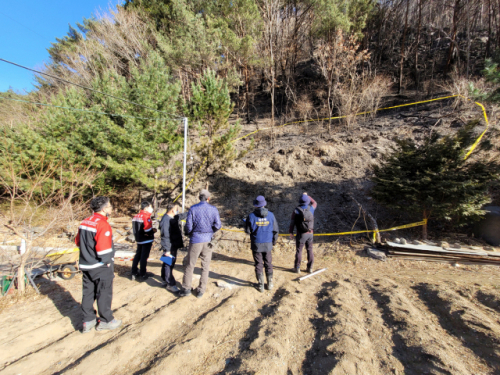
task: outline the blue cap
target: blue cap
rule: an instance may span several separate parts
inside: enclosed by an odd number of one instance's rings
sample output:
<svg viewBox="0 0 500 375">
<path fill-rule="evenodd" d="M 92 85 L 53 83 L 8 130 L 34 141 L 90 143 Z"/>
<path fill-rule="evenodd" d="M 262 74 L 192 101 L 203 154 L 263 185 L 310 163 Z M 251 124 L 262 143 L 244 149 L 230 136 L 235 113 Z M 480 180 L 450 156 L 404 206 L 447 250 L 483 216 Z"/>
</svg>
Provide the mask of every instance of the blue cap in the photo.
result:
<svg viewBox="0 0 500 375">
<path fill-rule="evenodd" d="M 264 197 L 265 196 L 258 196 L 253 202 L 254 207 L 258 208 L 266 206 L 267 203 Z"/>
<path fill-rule="evenodd" d="M 300 197 L 299 202 L 299 204 L 304 205 L 308 205 L 310 202 L 310 197 L 308 195 L 304 194 Z"/>
</svg>

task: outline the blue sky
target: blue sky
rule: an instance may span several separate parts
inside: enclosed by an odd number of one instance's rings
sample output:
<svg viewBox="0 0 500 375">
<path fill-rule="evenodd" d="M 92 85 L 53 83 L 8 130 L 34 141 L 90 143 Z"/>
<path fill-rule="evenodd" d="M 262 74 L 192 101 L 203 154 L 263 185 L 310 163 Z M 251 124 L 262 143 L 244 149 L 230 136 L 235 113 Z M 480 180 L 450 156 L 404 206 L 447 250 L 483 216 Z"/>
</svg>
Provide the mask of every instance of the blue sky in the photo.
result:
<svg viewBox="0 0 500 375">
<path fill-rule="evenodd" d="M 57 38 L 61 38 L 67 34 L 70 24 L 74 26 L 85 18 L 89 18 L 97 11 L 101 13 L 108 10 L 110 6 L 114 6 L 124 1 L 116 0 L 86 0 L 82 1 L 60 0 L 38 1 L 32 0 L 15 0 L 17 1 L 4 2 L 0 8 L 0 58 L 11 61 L 35 69 L 40 69 L 49 57 L 47 50 Z M 33 90 L 33 73 L 0 61 L 0 91 L 5 91 L 12 87 L 15 91 Z"/>
</svg>

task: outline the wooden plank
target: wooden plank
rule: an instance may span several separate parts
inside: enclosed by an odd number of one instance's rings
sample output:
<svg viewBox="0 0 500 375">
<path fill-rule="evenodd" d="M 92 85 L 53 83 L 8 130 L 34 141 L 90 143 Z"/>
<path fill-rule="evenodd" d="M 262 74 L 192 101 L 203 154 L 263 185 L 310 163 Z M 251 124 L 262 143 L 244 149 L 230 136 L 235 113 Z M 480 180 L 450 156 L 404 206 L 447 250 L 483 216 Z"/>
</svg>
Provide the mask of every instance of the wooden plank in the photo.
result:
<svg viewBox="0 0 500 375">
<path fill-rule="evenodd" d="M 474 252 L 458 250 L 450 250 L 449 248 L 445 249 L 438 247 L 427 246 L 419 245 L 403 245 L 395 244 L 396 246 L 392 246 L 392 243 L 388 242 L 389 246 L 397 250 L 404 251 L 410 250 L 414 251 L 429 252 L 443 253 L 458 254 L 471 255 L 488 256 L 489 254 L 485 252 Z"/>
<path fill-rule="evenodd" d="M 441 257 L 461 259 L 483 260 L 495 262 L 500 262 L 500 259 L 487 257 L 476 256 L 460 254 L 444 253 L 421 252 L 402 251 L 388 250 L 389 254 L 397 254 L 408 255 L 428 257 Z"/>
<path fill-rule="evenodd" d="M 474 262 L 466 261 L 441 259 L 427 258 L 423 258 L 404 256 L 388 256 L 394 259 L 405 260 L 420 261 L 435 262 L 448 263 L 452 264 L 457 263 L 463 265 L 488 265 L 499 266 L 500 264 L 500 263 L 494 262 Z"/>
</svg>

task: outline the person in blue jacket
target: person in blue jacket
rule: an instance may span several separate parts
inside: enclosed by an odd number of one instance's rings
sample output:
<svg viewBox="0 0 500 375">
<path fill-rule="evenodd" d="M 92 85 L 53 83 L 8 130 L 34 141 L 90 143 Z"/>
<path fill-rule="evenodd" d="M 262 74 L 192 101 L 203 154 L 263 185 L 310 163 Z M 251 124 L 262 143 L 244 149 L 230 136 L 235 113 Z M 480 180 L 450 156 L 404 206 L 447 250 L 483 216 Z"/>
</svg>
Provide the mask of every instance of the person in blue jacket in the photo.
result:
<svg viewBox="0 0 500 375">
<path fill-rule="evenodd" d="M 245 224 L 245 232 L 250 235 L 251 243 L 251 248 L 255 264 L 255 270 L 258 283 L 258 288 L 260 292 L 264 292 L 264 282 L 263 271 L 265 267 L 267 282 L 267 289 L 271 290 L 273 287 L 272 249 L 277 242 L 279 231 L 278 223 L 273 213 L 265 207 L 267 203 L 263 196 L 258 196 L 253 203 L 255 209 L 247 218 Z"/>
</svg>

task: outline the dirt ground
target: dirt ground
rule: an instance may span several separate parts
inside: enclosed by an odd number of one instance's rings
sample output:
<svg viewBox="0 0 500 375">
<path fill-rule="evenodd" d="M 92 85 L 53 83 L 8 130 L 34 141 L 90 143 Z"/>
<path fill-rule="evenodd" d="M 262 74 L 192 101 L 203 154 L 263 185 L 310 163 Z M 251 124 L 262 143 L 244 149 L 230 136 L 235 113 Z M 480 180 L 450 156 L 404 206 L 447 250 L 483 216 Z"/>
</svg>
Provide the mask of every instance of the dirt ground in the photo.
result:
<svg viewBox="0 0 500 375">
<path fill-rule="evenodd" d="M 390 259 L 384 263 L 366 257 L 363 251 L 339 246 L 333 250 L 324 243 L 316 247 L 315 270 L 327 266 L 327 271 L 298 283 L 296 274 L 290 271 L 294 255 L 292 247 L 284 246 L 274 254 L 275 288 L 262 294 L 255 289 L 255 280 L 250 251 L 216 251 L 212 260 L 209 287 L 201 300 L 194 297 L 179 298 L 160 286 L 160 262 L 151 261 L 148 269 L 156 275 L 143 283 L 129 280 L 130 262 L 117 262 L 113 306 L 116 318 L 123 320 L 123 326 L 117 331 L 80 333 L 81 276 L 69 281 L 53 281 L 38 279 L 43 295 L 4 307 L 0 314 L 0 372 L 6 374 L 364 374 L 500 374 L 500 277 L 495 266 L 455 266 Z M 182 277 L 182 266 L 177 266 L 174 275 L 179 282 Z M 216 286 L 217 281 L 224 281 L 230 286 L 225 289 Z"/>
<path fill-rule="evenodd" d="M 81 334 L 81 275 L 69 281 L 38 279 L 42 296 L 31 295 L 20 301 L 9 297 L 0 299 L 0 374 L 10 374 L 364 374 L 500 374 L 500 277 L 496 266 L 458 266 L 391 259 L 381 262 L 366 257 L 363 251 L 364 234 L 352 239 L 358 244 L 349 247 L 349 238 L 315 237 L 315 269 L 326 267 L 326 271 L 300 283 L 291 271 L 295 247 L 282 237 L 273 252 L 275 271 L 275 288 L 262 294 L 255 289 L 255 275 L 247 237 L 227 230 L 214 238 L 215 249 L 207 292 L 200 300 L 192 296 L 181 299 L 161 287 L 159 260 L 150 262 L 148 269 L 156 275 L 143 283 L 129 280 L 131 262 L 117 262 L 113 304 L 116 318 L 123 320 L 123 326 L 116 331 Z M 279 131 L 272 147 L 267 133 L 257 133 L 254 150 L 224 173 L 215 173 L 209 180 L 213 203 L 220 211 L 224 229 L 237 229 L 252 208 L 251 204 L 256 195 L 263 194 L 278 219 L 281 233 L 287 232 L 290 215 L 301 192 L 306 191 L 318 201 L 315 223 L 315 234 L 371 228 L 350 196 L 354 196 L 375 218 L 381 229 L 408 223 L 408 217 L 396 216 L 374 203 L 369 194 L 372 165 L 394 144 L 393 138 L 410 136 L 419 141 L 432 131 L 448 133 L 479 115 L 474 111 L 455 114 L 449 103 L 435 103 L 385 114 L 364 121 L 357 129 L 340 129 L 327 133 L 316 124 L 298 125 Z M 436 222 L 431 222 L 430 231 L 433 239 L 456 239 L 467 244 L 475 240 L 463 233 L 451 234 Z M 197 193 L 207 182 L 199 180 L 187 191 L 187 207 L 197 202 Z M 113 226 L 117 242 L 122 243 L 128 233 L 125 222 Z M 383 236 L 418 238 L 420 227 Z M 122 207 L 122 214 L 134 212 L 137 208 L 131 201 Z M 182 279 L 182 266 L 177 265 L 174 274 L 178 282 Z M 245 125 L 244 133 L 255 130 L 254 125 Z M 179 192 L 172 192 L 162 198 L 168 201 Z M 230 285 L 225 288 L 217 287 L 218 280 Z"/>
</svg>

